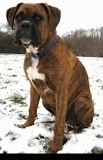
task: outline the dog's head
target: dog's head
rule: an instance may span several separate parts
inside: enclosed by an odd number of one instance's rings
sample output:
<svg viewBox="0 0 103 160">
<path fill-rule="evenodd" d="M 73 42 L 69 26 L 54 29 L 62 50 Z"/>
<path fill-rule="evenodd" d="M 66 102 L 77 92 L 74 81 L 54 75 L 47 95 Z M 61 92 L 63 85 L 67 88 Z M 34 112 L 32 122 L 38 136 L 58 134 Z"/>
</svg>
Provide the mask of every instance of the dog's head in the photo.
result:
<svg viewBox="0 0 103 160">
<path fill-rule="evenodd" d="M 56 30 L 56 26 L 57 26 L 60 20 L 60 10 L 57 8 L 49 5 L 45 3 L 39 3 L 35 4 L 29 3 L 31 4 L 24 3 L 20 3 L 16 6 L 8 9 L 6 14 L 7 20 L 9 24 L 15 32 L 15 38 L 14 43 L 18 45 L 22 44 L 25 46 L 27 46 L 31 44 L 36 47 L 42 46 L 46 41 L 50 35 L 55 34 Z"/>
</svg>

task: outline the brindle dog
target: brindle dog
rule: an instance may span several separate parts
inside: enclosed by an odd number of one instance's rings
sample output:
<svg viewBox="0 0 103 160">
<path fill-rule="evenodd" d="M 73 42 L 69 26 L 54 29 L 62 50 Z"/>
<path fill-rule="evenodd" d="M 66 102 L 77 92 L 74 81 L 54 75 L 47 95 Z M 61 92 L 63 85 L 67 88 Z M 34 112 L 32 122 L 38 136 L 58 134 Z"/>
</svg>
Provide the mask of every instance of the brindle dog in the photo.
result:
<svg viewBox="0 0 103 160">
<path fill-rule="evenodd" d="M 78 58 L 69 49 L 60 37 L 56 33 L 56 28 L 60 20 L 61 12 L 58 8 L 49 5 L 45 3 L 29 4 L 24 3 L 20 3 L 16 6 L 12 7 L 7 10 L 7 20 L 10 25 L 15 31 L 15 38 L 14 43 L 18 45 L 23 45 L 26 50 L 24 62 L 24 70 L 29 80 L 31 85 L 30 90 L 30 103 L 29 114 L 26 122 L 20 126 L 24 128 L 34 124 L 34 121 L 37 115 L 37 109 L 40 98 L 41 98 L 43 103 L 44 107 L 54 115 L 55 115 L 54 134 L 53 139 L 48 149 L 47 153 L 55 153 L 60 150 L 61 150 L 63 145 L 64 129 L 66 123 L 71 125 L 74 129 L 81 130 L 86 127 L 89 127 L 92 121 L 93 121 L 94 109 L 89 83 L 88 76 L 85 68 Z"/>
</svg>

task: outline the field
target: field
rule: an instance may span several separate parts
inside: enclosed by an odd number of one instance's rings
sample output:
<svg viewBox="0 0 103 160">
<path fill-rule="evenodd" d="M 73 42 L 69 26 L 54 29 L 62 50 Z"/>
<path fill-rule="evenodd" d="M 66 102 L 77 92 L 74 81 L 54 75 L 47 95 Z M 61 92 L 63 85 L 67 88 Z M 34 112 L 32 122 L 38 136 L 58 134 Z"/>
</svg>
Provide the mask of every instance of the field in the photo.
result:
<svg viewBox="0 0 103 160">
<path fill-rule="evenodd" d="M 53 135 L 54 118 L 42 105 L 42 101 L 40 101 L 38 108 L 38 116 L 36 120 L 34 125 L 23 129 L 18 128 L 18 124 L 24 123 L 26 118 L 28 114 L 29 98 L 29 83 L 25 76 L 23 69 L 23 63 L 24 55 L 12 54 L 6 55 L 8 54 L 0 54 L 0 153 L 45 153 L 48 146 Z M 62 150 L 57 153 L 63 153 L 103 153 L 103 58 L 91 57 L 78 57 L 84 65 L 88 73 L 90 83 L 90 87 L 92 94 L 94 103 L 95 111 L 93 122 L 89 128 L 84 130 L 79 134 L 75 134 L 71 131 L 69 132 L 65 127 L 65 133 L 68 137 L 68 141 L 64 145 Z M 46 123 L 46 121 L 50 121 L 50 123 Z"/>
</svg>

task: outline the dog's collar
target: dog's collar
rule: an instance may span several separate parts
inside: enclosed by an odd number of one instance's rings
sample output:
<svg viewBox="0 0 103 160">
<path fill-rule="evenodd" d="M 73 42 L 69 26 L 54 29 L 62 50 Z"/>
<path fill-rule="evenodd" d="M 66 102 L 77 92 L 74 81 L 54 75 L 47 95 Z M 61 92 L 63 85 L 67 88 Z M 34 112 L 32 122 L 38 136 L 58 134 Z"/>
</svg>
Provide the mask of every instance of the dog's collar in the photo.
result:
<svg viewBox="0 0 103 160">
<path fill-rule="evenodd" d="M 59 38 L 58 35 L 55 35 L 54 37 L 50 42 L 45 49 L 37 53 L 33 53 L 32 51 L 31 56 L 31 57 L 35 58 L 39 58 L 46 54 L 50 49 L 54 46 L 58 39 Z"/>
</svg>

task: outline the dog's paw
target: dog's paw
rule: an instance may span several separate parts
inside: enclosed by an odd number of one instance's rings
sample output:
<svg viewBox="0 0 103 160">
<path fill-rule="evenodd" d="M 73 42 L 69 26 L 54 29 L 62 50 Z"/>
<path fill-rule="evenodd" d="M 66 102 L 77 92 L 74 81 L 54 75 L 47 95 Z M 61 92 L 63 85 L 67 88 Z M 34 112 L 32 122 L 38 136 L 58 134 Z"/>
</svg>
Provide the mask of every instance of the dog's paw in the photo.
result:
<svg viewBox="0 0 103 160">
<path fill-rule="evenodd" d="M 24 124 L 18 125 L 19 128 L 24 128 L 34 125 L 34 121 L 27 120 Z"/>
<path fill-rule="evenodd" d="M 49 154 L 56 154 L 58 152 L 54 150 L 53 150 L 50 148 L 49 148 L 46 153 Z"/>
<path fill-rule="evenodd" d="M 62 147 L 61 145 L 58 145 L 52 142 L 46 153 L 49 154 L 56 154 L 60 149 L 61 151 Z"/>
<path fill-rule="evenodd" d="M 13 125 L 19 128 L 25 128 L 25 126 L 20 124 L 15 124 Z"/>
</svg>

